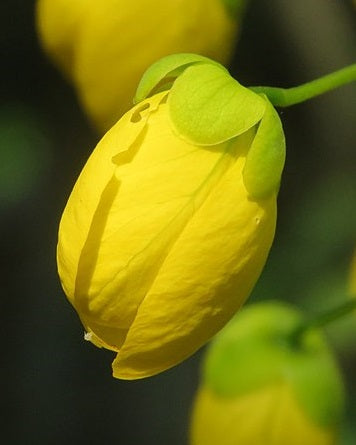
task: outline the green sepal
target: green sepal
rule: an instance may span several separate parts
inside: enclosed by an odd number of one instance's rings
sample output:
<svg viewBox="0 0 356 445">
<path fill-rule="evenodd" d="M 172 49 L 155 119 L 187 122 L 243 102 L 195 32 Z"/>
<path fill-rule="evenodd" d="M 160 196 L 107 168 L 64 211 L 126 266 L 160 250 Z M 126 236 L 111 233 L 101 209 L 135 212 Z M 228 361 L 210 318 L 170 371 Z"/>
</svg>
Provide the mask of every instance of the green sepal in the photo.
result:
<svg viewBox="0 0 356 445">
<path fill-rule="evenodd" d="M 139 84 L 133 101 L 135 104 L 156 93 L 170 88 L 174 79 L 178 77 L 184 70 L 190 66 L 198 63 L 211 64 L 218 66 L 221 70 L 226 71 L 226 70 L 223 66 L 209 58 L 195 54 L 189 53 L 182 53 L 169 55 L 160 59 L 154 63 L 146 70 L 141 79 Z"/>
<path fill-rule="evenodd" d="M 255 137 L 247 155 L 245 165 L 242 173 L 245 186 L 251 197 L 258 199 L 264 198 L 278 189 L 285 161 L 285 138 L 281 122 L 276 111 L 266 97 L 266 108 L 262 119 L 258 127 Z"/>
<path fill-rule="evenodd" d="M 342 418 L 344 407 L 344 387 L 340 372 L 332 354 L 319 330 L 307 331 L 299 344 L 292 342 L 291 335 L 304 319 L 300 313 L 286 304 L 275 302 L 269 302 L 251 305 L 242 310 L 214 339 L 206 355 L 203 371 L 203 383 L 219 397 L 231 399 L 248 393 L 257 391 L 269 385 L 286 384 L 290 385 L 300 406 L 308 417 L 321 426 L 326 427 L 339 425 Z"/>
<path fill-rule="evenodd" d="M 187 68 L 175 81 L 171 89 L 168 100 L 169 112 L 174 130 L 181 137 L 192 144 L 201 145 L 215 145 L 242 134 L 258 123 L 262 119 L 266 106 L 266 100 L 241 85 L 230 76 L 228 72 L 215 65 L 199 64 Z"/>
</svg>

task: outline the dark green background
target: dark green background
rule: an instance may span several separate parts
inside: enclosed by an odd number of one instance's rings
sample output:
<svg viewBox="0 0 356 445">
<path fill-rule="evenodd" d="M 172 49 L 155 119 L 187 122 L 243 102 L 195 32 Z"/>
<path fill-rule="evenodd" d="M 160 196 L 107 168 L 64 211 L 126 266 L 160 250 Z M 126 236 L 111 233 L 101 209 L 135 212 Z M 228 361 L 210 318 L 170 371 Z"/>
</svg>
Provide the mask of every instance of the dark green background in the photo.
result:
<svg viewBox="0 0 356 445">
<path fill-rule="evenodd" d="M 202 352 L 173 369 L 147 380 L 132 382 L 114 380 L 111 376 L 112 353 L 98 349 L 83 341 L 82 327 L 60 288 L 56 272 L 55 256 L 56 234 L 60 215 L 77 175 L 98 139 L 81 111 L 73 91 L 46 59 L 39 48 L 34 27 L 34 1 L 2 0 L 0 7 L 1 92 L 0 97 L 0 142 L 1 326 L 2 353 L 1 360 L 1 401 L 5 411 L 0 418 L 1 444 L 70 444 L 175 445 L 186 444 L 189 409 L 198 381 L 198 369 Z M 287 139 L 287 160 L 279 198 L 279 219 L 275 242 L 265 270 L 250 300 L 277 298 L 294 302 L 312 314 L 345 299 L 348 265 L 356 240 L 356 85 L 350 85 L 307 103 L 282 111 L 281 116 Z M 356 61 L 356 11 L 349 0 L 276 0 L 250 1 L 231 71 L 245 85 L 267 84 L 275 86 L 294 86 Z M 343 429 L 342 445 L 356 444 L 356 427 L 351 424 L 356 417 L 356 317 L 349 317 L 344 321 L 335 323 L 327 332 L 337 353 L 345 376 L 348 395 L 347 420 Z"/>
</svg>

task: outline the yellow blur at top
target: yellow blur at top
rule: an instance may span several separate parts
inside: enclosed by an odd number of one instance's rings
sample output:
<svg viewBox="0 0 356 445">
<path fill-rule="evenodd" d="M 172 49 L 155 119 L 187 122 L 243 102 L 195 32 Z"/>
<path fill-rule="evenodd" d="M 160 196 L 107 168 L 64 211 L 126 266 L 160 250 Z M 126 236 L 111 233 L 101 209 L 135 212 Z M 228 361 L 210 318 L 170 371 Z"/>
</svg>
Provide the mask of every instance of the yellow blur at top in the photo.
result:
<svg viewBox="0 0 356 445">
<path fill-rule="evenodd" d="M 131 106 L 137 84 L 147 67 L 163 56 L 174 53 L 185 52 L 198 53 L 212 58 L 222 63 L 227 63 L 232 52 L 237 30 L 237 22 L 229 13 L 222 0 L 86 0 L 39 0 L 37 6 L 37 18 L 39 33 L 44 49 L 58 66 L 74 84 L 84 109 L 100 131 L 104 132 L 114 124 Z"/>
<path fill-rule="evenodd" d="M 308 418 L 299 405 L 294 394 L 291 386 L 285 383 L 281 383 L 267 386 L 237 397 L 228 398 L 220 397 L 207 388 L 203 388 L 199 391 L 195 404 L 193 414 L 191 436 L 191 445 L 296 445 L 336 445 L 335 431 L 320 427 Z"/>
</svg>

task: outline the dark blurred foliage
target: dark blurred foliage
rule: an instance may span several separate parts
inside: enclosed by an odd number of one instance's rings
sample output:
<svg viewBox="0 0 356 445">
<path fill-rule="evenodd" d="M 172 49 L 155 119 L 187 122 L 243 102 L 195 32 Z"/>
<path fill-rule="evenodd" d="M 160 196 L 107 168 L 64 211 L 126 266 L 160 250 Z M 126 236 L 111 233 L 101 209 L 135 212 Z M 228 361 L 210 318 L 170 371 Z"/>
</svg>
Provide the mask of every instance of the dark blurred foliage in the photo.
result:
<svg viewBox="0 0 356 445">
<path fill-rule="evenodd" d="M 181 365 L 156 377 L 136 382 L 117 381 L 111 377 L 111 353 L 98 349 L 83 341 L 83 332 L 76 314 L 65 299 L 56 274 L 55 251 L 58 222 L 69 193 L 80 170 L 98 139 L 81 110 L 72 89 L 46 59 L 39 47 L 34 26 L 34 1 L 2 0 L 0 7 L 1 97 L 0 112 L 0 162 L 1 298 L 3 350 L 1 372 L 1 396 L 4 412 L 1 417 L 1 443 L 8 444 L 95 444 L 116 443 L 126 445 L 186 444 L 190 404 L 197 385 L 201 351 Z M 356 85 L 350 85 L 308 102 L 280 112 L 287 138 L 287 161 L 279 198 L 279 219 L 275 242 L 264 272 L 249 301 L 273 298 L 291 301 L 311 314 L 332 306 L 346 298 L 348 265 L 356 240 Z M 356 48 L 356 13 L 350 0 L 302 0 L 291 2 L 281 0 L 255 1 L 248 8 L 231 71 L 245 85 L 293 86 L 355 62 Z M 356 339 L 355 317 L 351 316 L 332 325 L 327 332 L 343 368 L 348 395 L 347 419 L 343 433 L 342 445 L 356 444 L 356 427 L 352 422 L 356 415 Z"/>
</svg>

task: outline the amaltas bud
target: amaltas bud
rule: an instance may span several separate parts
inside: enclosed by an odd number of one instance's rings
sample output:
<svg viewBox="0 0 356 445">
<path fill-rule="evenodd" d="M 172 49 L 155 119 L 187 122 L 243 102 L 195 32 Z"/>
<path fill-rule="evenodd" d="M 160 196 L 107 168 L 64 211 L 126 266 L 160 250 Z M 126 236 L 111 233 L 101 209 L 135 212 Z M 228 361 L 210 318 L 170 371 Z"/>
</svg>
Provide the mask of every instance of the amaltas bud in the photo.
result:
<svg viewBox="0 0 356 445">
<path fill-rule="evenodd" d="M 276 217 L 276 198 L 285 155 L 284 135 L 278 115 L 267 99 L 241 86 L 222 66 L 203 57 L 190 54 L 169 56 L 153 65 L 142 79 L 135 99 L 140 102 L 122 118 L 101 140 L 83 169 L 69 199 L 60 223 L 58 247 L 58 270 L 65 292 L 81 318 L 89 339 L 95 344 L 119 352 L 113 364 L 114 377 L 132 379 L 153 375 L 173 366 L 191 355 L 221 329 L 247 298 L 262 270 L 274 236 Z"/>
<path fill-rule="evenodd" d="M 195 399 L 191 425 L 191 445 L 287 445 L 336 445 L 344 406 L 344 390 L 341 376 L 337 364 L 320 331 L 315 329 L 300 333 L 299 327 L 304 318 L 296 309 L 281 303 L 268 302 L 252 305 L 243 309 L 214 339 L 205 357 L 202 379 Z"/>
</svg>

